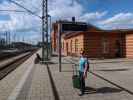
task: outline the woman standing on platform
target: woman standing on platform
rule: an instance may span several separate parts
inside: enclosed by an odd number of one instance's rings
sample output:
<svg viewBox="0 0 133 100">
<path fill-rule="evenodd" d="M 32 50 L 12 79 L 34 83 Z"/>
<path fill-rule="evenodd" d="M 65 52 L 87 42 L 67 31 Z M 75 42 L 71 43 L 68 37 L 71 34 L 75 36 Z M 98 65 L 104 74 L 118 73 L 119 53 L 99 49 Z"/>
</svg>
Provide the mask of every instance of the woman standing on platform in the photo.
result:
<svg viewBox="0 0 133 100">
<path fill-rule="evenodd" d="M 79 70 L 80 84 L 80 88 L 81 94 L 78 95 L 82 96 L 84 94 L 85 90 L 85 79 L 87 76 L 87 72 L 89 65 L 89 63 L 84 51 L 81 51 L 81 54 L 79 62 Z"/>
</svg>

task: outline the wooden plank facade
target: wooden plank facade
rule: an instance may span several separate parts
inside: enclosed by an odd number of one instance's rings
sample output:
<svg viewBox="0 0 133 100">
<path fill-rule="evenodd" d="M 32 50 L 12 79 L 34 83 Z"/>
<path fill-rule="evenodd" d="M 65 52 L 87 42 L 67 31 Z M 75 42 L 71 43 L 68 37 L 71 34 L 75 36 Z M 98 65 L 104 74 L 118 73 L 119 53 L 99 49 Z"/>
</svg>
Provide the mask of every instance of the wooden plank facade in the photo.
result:
<svg viewBox="0 0 133 100">
<path fill-rule="evenodd" d="M 126 57 L 129 58 L 133 58 L 133 34 L 131 33 L 130 33 L 126 35 Z"/>
<path fill-rule="evenodd" d="M 62 41 L 62 53 L 67 56 L 67 55 L 71 55 L 78 56 L 80 55 L 80 51 L 83 50 L 84 50 L 87 56 L 91 58 L 109 58 L 122 57 L 133 58 L 133 36 L 132 31 L 129 32 L 128 30 L 124 31 L 114 30 L 110 31 L 100 30 L 94 27 L 89 27 L 87 31 L 77 32 L 70 32 L 66 34 L 67 33 L 62 33 L 62 37 L 61 35 Z M 55 48 L 55 51 L 58 51 L 57 46 L 58 40 L 56 36 L 57 32 L 57 30 L 55 31 L 53 31 L 52 39 L 54 43 L 52 43 L 53 48 Z"/>
</svg>

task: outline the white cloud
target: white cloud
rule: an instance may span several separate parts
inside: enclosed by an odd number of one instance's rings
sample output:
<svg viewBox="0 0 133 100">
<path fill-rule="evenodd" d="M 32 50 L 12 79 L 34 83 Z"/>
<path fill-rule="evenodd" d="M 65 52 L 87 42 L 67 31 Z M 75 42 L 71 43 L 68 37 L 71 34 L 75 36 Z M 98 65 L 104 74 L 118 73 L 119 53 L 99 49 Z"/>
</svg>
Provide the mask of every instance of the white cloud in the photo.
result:
<svg viewBox="0 0 133 100">
<path fill-rule="evenodd" d="M 106 12 L 86 12 L 85 14 L 85 9 L 82 4 L 81 4 L 75 0 L 76 1 L 68 0 L 48 0 L 48 9 L 49 13 L 54 21 L 60 19 L 66 19 L 70 20 L 71 18 L 71 17 L 75 16 L 77 20 L 84 21 L 95 21 L 99 20 L 104 16 L 106 15 Z M 31 15 L 32 14 L 22 13 L 8 13 L 10 17 L 10 20 L 5 21 L 1 21 L 0 19 L 0 30 L 10 30 L 14 31 L 16 30 L 19 35 L 20 33 L 18 31 L 22 32 L 23 29 L 25 33 L 26 29 L 27 31 L 28 32 L 24 34 L 31 34 L 32 31 L 33 35 L 26 37 L 31 39 L 33 36 L 33 38 L 37 37 L 36 32 L 41 33 L 41 20 L 35 16 Z M 31 10 L 41 16 L 42 11 L 41 13 L 42 6 L 41 8 L 42 0 L 14 0 L 16 1 L 20 4 L 25 6 L 27 8 Z M 13 10 L 25 10 L 21 8 L 14 4 L 10 3 L 6 1 L 4 1 L 4 2 L 0 4 L 0 9 L 2 10 L 6 9 Z M 34 28 L 33 31 L 32 28 Z M 36 28 L 38 29 L 34 30 Z"/>
<path fill-rule="evenodd" d="M 120 13 L 118 14 L 117 14 L 112 17 L 105 20 L 99 22 L 98 24 L 105 28 L 117 29 L 118 28 L 133 28 L 133 13 Z"/>
<path fill-rule="evenodd" d="M 87 22 L 91 21 L 95 21 L 99 20 L 108 13 L 106 11 L 104 12 L 96 12 L 86 13 L 79 17 L 79 20 L 83 21 L 87 21 Z"/>
<path fill-rule="evenodd" d="M 100 12 L 85 13 L 85 14 L 83 13 L 85 9 L 84 8 L 80 3 L 76 2 L 77 1 L 72 2 L 72 0 L 49 0 L 48 4 L 49 14 L 53 17 L 51 18 L 55 20 L 62 19 L 71 19 L 71 17 L 76 16 L 76 19 L 84 21 L 88 21 L 94 19 L 92 20 L 98 19 L 105 15 L 107 13 L 103 12 L 99 13 Z M 18 30 L 22 28 L 26 29 L 30 27 L 37 26 L 35 25 L 39 26 L 40 25 L 41 27 L 41 20 L 39 19 L 35 16 L 23 13 L 9 13 L 11 20 L 7 21 L 4 23 L 0 25 L 1 26 L 3 27 L 3 25 L 10 29 L 11 30 Z M 38 11 L 37 14 L 40 15 L 41 15 L 41 6 L 42 0 L 15 0 L 22 5 L 23 5 L 27 8 L 32 10 L 34 12 Z M 4 3 L 0 4 L 0 9 L 4 9 L 17 10 L 23 10 L 23 9 L 11 3 L 5 1 Z"/>
<path fill-rule="evenodd" d="M 21 37 L 21 35 L 18 31 L 19 29 L 22 33 L 22 30 L 24 30 L 24 33 L 27 29 L 27 33 L 25 34 L 27 37 L 28 38 L 32 37 L 34 34 L 40 33 L 40 28 L 42 28 L 37 26 L 41 26 L 41 20 L 35 16 L 28 13 L 22 13 L 16 12 L 18 13 L 10 12 L 11 13 L 7 12 L 0 12 L 0 13 L 4 14 L 8 14 L 10 16 L 10 20 L 0 20 L 0 31 L 10 30 L 14 32 L 17 31 L 16 34 L 20 35 Z M 36 12 L 38 10 L 38 13 L 36 14 L 40 14 L 41 12 L 38 8 L 37 10 L 37 7 L 40 8 L 40 5 L 36 2 L 40 0 L 22 0 L 20 1 L 21 0 L 17 1 L 19 4 L 23 5 L 27 8 L 33 11 L 34 12 Z M 0 9 L 3 10 L 22 10 L 20 11 L 24 10 L 23 11 L 25 10 L 12 3 L 5 1 L 4 2 L 0 4 Z M 29 33 L 32 32 L 33 34 L 33 35 L 27 36 L 28 32 Z M 31 28 L 33 27 L 33 32 Z"/>
<path fill-rule="evenodd" d="M 49 3 L 49 14 L 53 17 L 54 21 L 59 19 L 70 20 L 71 20 L 71 19 L 74 15 L 76 18 L 76 20 L 81 21 L 89 22 L 90 21 L 95 21 L 99 20 L 108 13 L 106 11 L 100 12 L 85 12 L 86 9 L 84 8 L 82 4 L 75 0 L 50 0 Z"/>
<path fill-rule="evenodd" d="M 49 14 L 55 18 L 55 20 L 58 19 L 69 19 L 74 16 L 78 17 L 81 16 L 82 13 L 84 9 L 83 9 L 82 5 L 75 1 L 73 3 L 72 0 L 54 0 L 50 2 L 49 3 Z"/>
<path fill-rule="evenodd" d="M 40 24 L 39 23 L 40 20 L 36 17 L 28 13 L 22 13 L 16 12 L 18 13 L 9 12 L 11 13 L 8 13 L 11 19 L 11 20 L 8 21 L 9 24 L 7 26 L 9 25 L 9 27 L 12 31 L 13 30 L 21 28 L 30 27 L 34 25 L 36 25 L 32 23 L 37 22 L 36 24 Z M 12 3 L 6 2 L 6 1 L 0 5 L 0 9 L 13 10 L 22 10 L 20 11 L 25 10 Z M 33 2 L 36 3 L 35 1 L 37 0 L 28 0 L 28 2 L 25 1 L 27 0 L 22 0 L 19 2 L 22 6 L 23 4 L 26 8 L 31 9 L 28 7 L 32 7 L 33 6 L 28 6 L 28 5 L 32 5 L 33 4 L 29 4 Z M 34 11 L 34 9 L 31 10 Z M 6 21 L 5 25 L 7 23 Z M 26 3 L 27 5 L 25 5 Z"/>
</svg>

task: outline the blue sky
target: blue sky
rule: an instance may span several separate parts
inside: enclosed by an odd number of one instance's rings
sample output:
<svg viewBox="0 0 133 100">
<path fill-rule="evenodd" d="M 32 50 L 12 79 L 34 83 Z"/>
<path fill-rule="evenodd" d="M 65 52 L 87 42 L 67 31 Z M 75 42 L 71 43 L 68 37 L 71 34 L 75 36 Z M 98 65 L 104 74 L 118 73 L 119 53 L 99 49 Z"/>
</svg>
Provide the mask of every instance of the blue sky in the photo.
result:
<svg viewBox="0 0 133 100">
<path fill-rule="evenodd" d="M 69 20 L 71 20 L 71 17 L 75 16 L 77 21 L 85 21 L 85 22 L 93 24 L 103 29 L 118 29 L 118 28 L 122 29 L 132 28 L 133 30 L 133 10 L 132 3 L 133 5 L 133 0 L 48 0 L 48 13 L 52 16 L 52 20 L 53 22 L 60 19 Z M 16 34 L 18 34 L 20 37 L 25 36 L 28 42 L 29 39 L 34 41 L 36 40 L 40 40 L 40 35 L 35 33 L 41 33 L 41 20 L 36 17 L 29 14 L 21 13 L 16 13 L 2 12 L 0 11 L 0 30 L 4 29 L 7 30 L 12 30 L 13 32 L 17 31 Z M 41 16 L 41 1 L 43 0 L 14 0 L 27 8 L 33 11 L 37 11 L 37 14 Z M 11 3 L 6 0 L 0 0 L 0 10 L 22 10 L 24 10 L 19 7 Z M 40 29 L 39 27 L 40 25 Z"/>
<path fill-rule="evenodd" d="M 4 0 L 0 0 L 0 3 L 4 2 L 2 1 Z"/>
<path fill-rule="evenodd" d="M 10 20 L 10 16 L 7 14 L 0 14 L 0 20 Z"/>
<path fill-rule="evenodd" d="M 0 12 L 0 20 L 10 20 L 10 16 L 7 14 L 2 14 L 2 12 Z M 0 0 L 0 4 L 4 3 L 2 2 L 6 0 Z M 1 9 L 0 8 L 0 10 L 1 10 Z"/>
<path fill-rule="evenodd" d="M 91 12 L 105 12 L 106 10 L 107 14 L 101 18 L 103 19 L 110 18 L 116 15 L 116 14 L 123 13 L 133 13 L 133 9 L 132 4 L 133 4 L 133 0 L 76 0 L 78 1 L 78 4 L 79 2 L 84 9 L 84 12 L 88 13 Z M 0 13 L 0 20 L 10 20 L 10 15 L 6 14 L 4 14 Z M 3 1 L 9 1 L 7 0 L 0 0 L 0 4 L 2 5 Z M 18 0 L 14 0 L 16 1 Z M 58 0 L 60 1 L 62 0 Z M 75 1 L 77 1 L 75 0 L 73 0 Z"/>
<path fill-rule="evenodd" d="M 133 5 L 133 0 L 80 0 L 82 4 L 83 4 L 86 9 L 87 13 L 89 10 L 89 12 L 102 11 L 106 11 L 109 13 L 105 16 L 108 17 L 110 17 L 118 13 L 123 13 L 121 12 L 125 13 L 129 12 L 133 12 L 133 8 L 132 5 L 133 7 L 132 3 Z"/>
<path fill-rule="evenodd" d="M 75 15 L 76 16 L 78 20 L 85 21 L 89 23 L 93 24 L 101 28 L 105 29 L 109 29 L 124 28 L 125 29 L 129 28 L 133 28 L 133 10 L 132 3 L 133 5 L 133 0 L 73 0 L 72 4 L 69 4 L 69 3 L 62 0 L 58 0 L 59 2 L 56 3 L 51 6 L 51 8 L 54 7 L 58 9 L 51 9 L 54 10 L 50 12 L 51 15 L 56 16 L 63 16 L 59 18 L 66 18 L 66 16 L 71 17 Z M 63 1 L 61 2 L 65 4 L 62 4 L 64 6 L 57 7 L 61 4 L 60 1 Z M 77 3 L 74 2 L 77 1 Z M 70 12 L 71 14 L 71 15 L 69 14 Z M 71 0 L 67 0 L 69 1 Z M 60 9 L 61 8 L 63 9 Z M 73 9 L 70 9 L 71 8 Z"/>
</svg>

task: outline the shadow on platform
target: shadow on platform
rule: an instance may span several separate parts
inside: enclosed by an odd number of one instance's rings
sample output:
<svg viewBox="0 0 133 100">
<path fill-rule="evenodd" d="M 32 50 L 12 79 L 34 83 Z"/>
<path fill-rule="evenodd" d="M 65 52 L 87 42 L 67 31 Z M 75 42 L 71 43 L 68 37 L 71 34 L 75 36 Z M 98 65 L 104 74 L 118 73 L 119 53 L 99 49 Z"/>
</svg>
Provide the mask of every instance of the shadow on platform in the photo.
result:
<svg viewBox="0 0 133 100">
<path fill-rule="evenodd" d="M 109 69 L 97 70 L 98 71 L 127 71 L 131 69 L 125 68 L 121 69 Z"/>
<path fill-rule="evenodd" d="M 50 56 L 54 57 L 58 57 L 58 54 L 53 54 Z M 60 56 L 64 57 L 66 56 L 62 55 Z"/>
<path fill-rule="evenodd" d="M 108 87 L 94 88 L 90 87 L 86 87 L 85 94 L 89 94 L 98 93 L 104 93 L 102 94 L 109 93 L 114 93 L 121 92 L 123 90 L 116 88 Z"/>
</svg>

